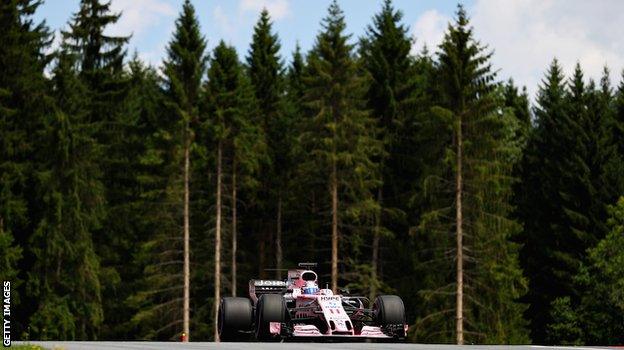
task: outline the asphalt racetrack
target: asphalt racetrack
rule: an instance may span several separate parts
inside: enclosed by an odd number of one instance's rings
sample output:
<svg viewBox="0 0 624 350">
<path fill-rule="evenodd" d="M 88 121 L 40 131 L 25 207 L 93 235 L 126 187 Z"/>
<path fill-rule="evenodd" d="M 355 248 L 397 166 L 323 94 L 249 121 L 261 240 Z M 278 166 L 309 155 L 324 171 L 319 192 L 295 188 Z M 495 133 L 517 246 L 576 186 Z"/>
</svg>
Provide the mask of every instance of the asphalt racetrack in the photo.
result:
<svg viewBox="0 0 624 350">
<path fill-rule="evenodd" d="M 329 350 L 339 349 L 358 350 L 423 350 L 427 349 L 438 350 L 459 350 L 463 349 L 470 350 L 534 350 L 549 349 L 572 350 L 613 349 L 617 348 L 602 347 L 542 346 L 508 346 L 498 345 L 494 346 L 476 345 L 466 345 L 462 346 L 448 345 L 409 344 L 369 343 L 253 343 L 222 343 L 198 342 L 185 343 L 165 342 L 95 342 L 33 341 L 28 343 L 41 346 L 47 349 L 54 350 L 116 350 L 123 349 L 146 350 L 174 350 L 178 349 L 199 350 L 211 350 L 215 349 L 226 350 L 242 349 L 247 350 L 295 349 L 310 350 L 318 349 Z M 23 342 L 14 342 L 15 345 L 27 344 Z"/>
</svg>

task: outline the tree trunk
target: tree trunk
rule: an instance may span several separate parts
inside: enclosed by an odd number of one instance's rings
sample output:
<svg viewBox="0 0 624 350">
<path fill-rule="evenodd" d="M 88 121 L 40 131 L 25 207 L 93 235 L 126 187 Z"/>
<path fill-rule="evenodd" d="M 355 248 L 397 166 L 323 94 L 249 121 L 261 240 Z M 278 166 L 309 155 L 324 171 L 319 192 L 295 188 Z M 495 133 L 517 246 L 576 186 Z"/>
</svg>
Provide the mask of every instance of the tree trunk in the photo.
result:
<svg viewBox="0 0 624 350">
<path fill-rule="evenodd" d="M 185 132 L 184 149 L 184 198 L 183 221 L 184 251 L 183 281 L 184 286 L 183 297 L 183 341 L 188 341 L 190 336 L 189 332 L 190 316 L 190 246 L 189 201 L 189 184 L 190 162 L 190 142 L 189 127 L 187 123 Z"/>
<path fill-rule="evenodd" d="M 458 345 L 464 345 L 463 322 L 463 226 L 462 203 L 463 180 L 462 177 L 462 153 L 463 149 L 462 138 L 462 121 L 460 116 L 458 121 L 457 136 L 456 164 L 457 168 L 456 173 L 456 230 L 457 248 L 456 287 L 456 340 Z"/>
<path fill-rule="evenodd" d="M 281 278 L 281 273 L 283 256 L 282 247 L 282 196 L 281 191 L 278 191 L 277 216 L 276 243 L 276 278 L 279 279 Z"/>
<path fill-rule="evenodd" d="M 378 276 L 379 256 L 380 237 L 381 223 L 382 188 L 378 188 L 378 202 L 380 206 L 380 210 L 376 214 L 375 221 L 374 234 L 372 246 L 371 278 L 372 282 L 370 292 L 370 300 L 374 300 L 377 293 L 377 280 Z"/>
<path fill-rule="evenodd" d="M 215 260 L 214 283 L 214 338 L 217 343 L 219 341 L 218 330 L 218 309 L 220 301 L 221 261 L 221 209 L 222 171 L 222 141 L 219 141 L 217 149 L 217 181 L 216 204 L 216 218 L 215 241 Z"/>
<path fill-rule="evenodd" d="M 330 187 L 332 202 L 332 246 L 331 269 L 331 285 L 333 293 L 338 293 L 338 242 L 339 238 L 338 227 L 338 187 L 337 172 L 336 161 L 332 159 L 331 182 Z"/>
<path fill-rule="evenodd" d="M 237 194 L 236 171 L 236 159 L 234 155 L 232 166 L 232 253 L 231 268 L 232 272 L 231 281 L 231 292 L 233 297 L 237 296 L 236 295 L 237 283 L 237 265 L 236 261 L 237 251 Z"/>
</svg>

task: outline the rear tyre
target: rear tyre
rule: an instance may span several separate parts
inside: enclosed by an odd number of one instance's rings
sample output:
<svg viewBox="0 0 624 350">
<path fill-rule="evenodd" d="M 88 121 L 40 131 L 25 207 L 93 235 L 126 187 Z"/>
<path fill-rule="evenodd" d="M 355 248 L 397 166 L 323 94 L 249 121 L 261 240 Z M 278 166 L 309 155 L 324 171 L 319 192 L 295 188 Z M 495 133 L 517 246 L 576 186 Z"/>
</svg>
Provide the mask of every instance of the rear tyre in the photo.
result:
<svg viewBox="0 0 624 350">
<path fill-rule="evenodd" d="M 240 332 L 252 330 L 253 314 L 253 309 L 249 299 L 240 297 L 226 297 L 221 299 L 219 307 L 218 330 L 220 341 L 238 341 L 245 340 L 245 335 Z"/>
<path fill-rule="evenodd" d="M 393 332 L 395 337 L 396 336 L 400 338 L 405 338 L 405 332 L 404 328 L 405 322 L 405 309 L 403 301 L 399 296 L 393 295 L 383 295 L 376 298 L 373 307 L 373 313 L 376 324 Z"/>
<path fill-rule="evenodd" d="M 281 323 L 286 321 L 287 310 L 284 298 L 280 295 L 276 294 L 264 294 L 259 297 L 256 309 L 256 339 L 266 341 L 271 340 L 272 336 L 270 332 L 270 322 L 279 322 Z"/>
</svg>

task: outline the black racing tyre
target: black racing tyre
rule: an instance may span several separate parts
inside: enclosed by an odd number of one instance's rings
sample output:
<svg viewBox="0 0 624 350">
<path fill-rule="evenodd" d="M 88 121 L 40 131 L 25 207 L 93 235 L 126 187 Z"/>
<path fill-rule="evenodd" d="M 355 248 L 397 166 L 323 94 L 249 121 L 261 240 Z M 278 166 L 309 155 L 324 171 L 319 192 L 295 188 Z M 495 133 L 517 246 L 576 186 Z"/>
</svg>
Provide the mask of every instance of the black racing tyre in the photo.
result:
<svg viewBox="0 0 624 350">
<path fill-rule="evenodd" d="M 253 309 L 249 299 L 240 297 L 222 297 L 219 307 L 218 326 L 219 337 L 221 341 L 239 341 L 245 339 L 245 336 L 240 333 L 243 331 L 249 331 L 252 329 L 253 319 Z"/>
<path fill-rule="evenodd" d="M 272 338 L 270 332 L 270 322 L 285 322 L 287 311 L 285 300 L 281 295 L 275 294 L 264 294 L 259 297 L 256 309 L 256 338 L 259 340 L 269 340 Z"/>
<path fill-rule="evenodd" d="M 375 322 L 378 325 L 382 327 L 389 326 L 395 326 L 400 334 L 395 334 L 401 338 L 405 336 L 403 326 L 405 323 L 405 309 L 403 301 L 399 296 L 393 295 L 383 295 L 377 297 L 373 305 L 373 311 Z"/>
</svg>

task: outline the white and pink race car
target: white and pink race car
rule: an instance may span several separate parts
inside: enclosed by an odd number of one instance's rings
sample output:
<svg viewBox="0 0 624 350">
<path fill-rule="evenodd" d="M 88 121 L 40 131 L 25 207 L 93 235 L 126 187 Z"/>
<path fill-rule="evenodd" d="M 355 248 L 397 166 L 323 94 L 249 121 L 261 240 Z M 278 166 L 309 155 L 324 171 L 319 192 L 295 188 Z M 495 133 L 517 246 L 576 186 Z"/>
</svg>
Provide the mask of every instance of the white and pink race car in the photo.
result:
<svg viewBox="0 0 624 350">
<path fill-rule="evenodd" d="M 374 339 L 396 341 L 405 339 L 408 328 L 405 318 L 405 310 L 403 302 L 400 297 L 393 295 L 382 295 L 377 297 L 371 307 L 369 298 L 360 296 L 336 295 L 329 289 L 319 289 L 318 284 L 318 275 L 310 269 L 317 266 L 312 263 L 299 263 L 299 269 L 288 270 L 288 280 L 250 280 L 249 285 L 249 298 L 235 297 L 225 297 L 221 299 L 219 309 L 218 330 L 221 341 L 239 341 L 249 339 L 249 335 L 253 333 L 256 339 L 264 341 L 298 339 L 317 340 L 328 339 L 335 340 Z"/>
</svg>

